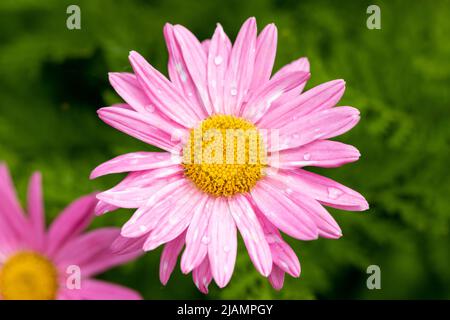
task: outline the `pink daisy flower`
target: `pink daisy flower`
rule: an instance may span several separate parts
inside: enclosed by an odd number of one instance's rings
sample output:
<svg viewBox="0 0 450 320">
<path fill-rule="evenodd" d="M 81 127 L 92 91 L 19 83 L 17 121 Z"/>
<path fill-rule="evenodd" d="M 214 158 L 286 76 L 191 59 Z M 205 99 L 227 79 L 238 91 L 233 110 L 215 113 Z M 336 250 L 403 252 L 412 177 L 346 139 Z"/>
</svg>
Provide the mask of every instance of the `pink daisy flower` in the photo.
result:
<svg viewBox="0 0 450 320">
<path fill-rule="evenodd" d="M 301 58 L 287 65 L 271 76 L 276 52 L 277 30 L 273 24 L 267 25 L 258 36 L 255 18 L 250 18 L 243 25 L 233 45 L 219 24 L 211 39 L 201 42 L 184 26 L 167 24 L 163 29 L 169 53 L 168 71 L 170 80 L 155 69 L 137 52 L 131 52 L 129 57 L 134 73 L 109 73 L 110 82 L 126 103 L 103 108 L 98 111 L 100 118 L 113 127 L 147 143 L 161 148 L 166 152 L 139 152 L 122 155 L 99 166 L 92 173 L 91 178 L 113 173 L 130 172 L 121 183 L 97 196 L 100 201 L 96 211 L 101 214 L 119 207 L 138 209 L 122 229 L 122 238 L 112 245 L 118 253 L 141 247 L 148 252 L 165 243 L 161 259 L 160 276 L 163 285 L 167 282 L 182 250 L 181 269 L 184 274 L 192 271 L 194 282 L 201 291 L 206 293 L 213 278 L 219 287 L 225 287 L 232 277 L 237 251 L 237 235 L 239 230 L 255 268 L 277 289 L 282 288 L 285 272 L 296 278 L 300 273 L 300 264 L 294 252 L 283 239 L 280 231 L 296 239 L 339 238 L 342 234 L 338 225 L 323 205 L 350 211 L 368 210 L 368 203 L 360 194 L 334 181 L 302 169 L 306 166 L 335 167 L 357 160 L 361 154 L 352 146 L 329 140 L 350 130 L 359 120 L 359 110 L 348 106 L 334 107 L 343 95 L 345 84 L 342 80 L 331 81 L 301 93 L 310 75 L 308 59 Z M 238 137 L 226 136 L 228 131 L 253 132 L 257 135 L 244 135 L 244 149 L 234 148 L 227 154 L 229 145 L 236 146 Z M 211 132 L 221 134 L 211 140 Z M 204 157 L 212 147 L 211 157 Z M 223 161 L 209 161 L 217 156 Z M 263 134 L 270 131 L 270 139 Z"/>
<path fill-rule="evenodd" d="M 97 202 L 95 195 L 87 195 L 75 201 L 60 214 L 46 232 L 41 183 L 41 174 L 35 173 L 31 178 L 28 191 L 28 217 L 24 213 L 16 196 L 14 186 L 6 166 L 0 163 L 0 300 L 17 300 L 84 299 L 141 299 L 136 291 L 114 284 L 94 279 L 91 277 L 115 266 L 126 262 L 138 256 L 136 252 L 120 256 L 112 254 L 110 247 L 112 241 L 119 236 L 120 230 L 116 228 L 103 228 L 85 233 L 81 233 L 89 224 L 94 215 L 94 209 Z"/>
</svg>

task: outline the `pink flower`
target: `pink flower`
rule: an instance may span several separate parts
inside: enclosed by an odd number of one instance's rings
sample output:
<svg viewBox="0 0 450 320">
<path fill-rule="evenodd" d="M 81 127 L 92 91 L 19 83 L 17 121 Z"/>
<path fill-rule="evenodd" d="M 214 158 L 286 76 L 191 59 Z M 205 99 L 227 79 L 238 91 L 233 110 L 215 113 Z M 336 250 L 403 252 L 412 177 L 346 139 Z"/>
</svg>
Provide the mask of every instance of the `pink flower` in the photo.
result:
<svg viewBox="0 0 450 320">
<path fill-rule="evenodd" d="M 129 240 L 121 239 L 113 245 L 118 252 L 141 246 L 148 251 L 165 244 L 161 259 L 160 276 L 163 285 L 167 282 L 182 249 L 181 268 L 184 273 L 191 272 L 198 288 L 205 293 L 212 278 L 220 288 L 226 286 L 232 276 L 237 252 L 237 231 L 241 234 L 255 268 L 278 289 L 282 287 L 285 273 L 298 278 L 301 264 L 294 252 L 283 239 L 279 231 L 299 240 L 313 240 L 319 237 L 338 238 L 343 234 L 337 223 L 322 205 L 353 211 L 368 210 L 368 203 L 360 194 L 334 181 L 302 169 L 306 166 L 335 167 L 358 160 L 360 153 L 352 146 L 329 140 L 350 130 L 359 120 L 359 111 L 351 107 L 334 107 L 343 95 L 345 84 L 343 80 L 330 81 L 300 94 L 310 75 L 308 59 L 301 58 L 284 67 L 271 76 L 276 52 L 277 30 L 273 24 L 267 25 L 257 37 L 255 18 L 250 18 L 243 25 L 233 45 L 219 24 L 212 38 L 201 43 L 191 32 L 182 26 L 166 24 L 164 31 L 169 53 L 169 80 L 155 69 L 140 55 L 133 51 L 129 57 L 134 73 L 113 73 L 109 75 L 111 84 L 126 103 L 100 109 L 98 113 L 101 119 L 111 126 L 147 143 L 161 148 L 166 152 L 139 152 L 122 155 L 99 166 L 92 173 L 91 178 L 113 173 L 129 172 L 128 176 L 115 187 L 98 195 L 100 202 L 97 208 L 99 214 L 119 208 L 138 208 L 132 218 L 123 226 L 121 234 Z M 253 139 L 245 135 L 245 149 L 233 148 L 230 154 L 232 161 L 240 158 L 241 162 L 223 162 L 227 151 L 222 141 L 237 146 L 235 138 L 226 138 L 226 131 L 257 132 Z M 212 148 L 211 157 L 220 156 L 222 161 L 210 162 L 200 156 L 196 162 L 195 154 L 204 156 Z M 223 134 L 209 141 L 211 131 Z M 272 138 L 263 137 L 268 129 Z"/>
<path fill-rule="evenodd" d="M 88 232 L 82 233 L 92 220 L 96 201 L 95 195 L 85 196 L 77 200 L 69 206 L 59 215 L 46 232 L 40 173 L 35 173 L 31 178 L 28 191 L 28 215 L 25 215 L 17 199 L 12 181 L 6 166 L 0 163 L 0 299 L 26 300 L 71 299 L 140 299 L 140 295 L 131 289 L 91 278 L 91 277 L 115 266 L 126 262 L 138 256 L 136 252 L 119 256 L 112 254 L 110 247 L 111 242 L 119 236 L 120 230 L 113 228 L 103 228 Z"/>
</svg>

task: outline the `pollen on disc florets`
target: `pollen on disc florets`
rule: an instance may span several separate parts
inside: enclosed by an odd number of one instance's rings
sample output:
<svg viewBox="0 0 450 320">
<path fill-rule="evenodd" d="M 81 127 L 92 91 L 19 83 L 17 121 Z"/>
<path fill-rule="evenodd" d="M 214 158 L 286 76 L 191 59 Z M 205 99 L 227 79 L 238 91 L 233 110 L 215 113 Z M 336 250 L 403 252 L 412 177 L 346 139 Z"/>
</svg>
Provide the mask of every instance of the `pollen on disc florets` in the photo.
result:
<svg viewBox="0 0 450 320">
<path fill-rule="evenodd" d="M 7 300 L 51 300 L 56 298 L 58 287 L 58 273 L 53 263 L 43 256 L 37 253 L 29 251 L 24 251 L 16 254 L 7 259 L 5 263 L 0 269 L 0 298 Z"/>
<path fill-rule="evenodd" d="M 267 163 L 265 146 L 259 131 L 252 123 L 244 119 L 228 115 L 214 115 L 202 121 L 198 127 L 191 130 L 189 138 L 183 149 L 183 159 L 184 173 L 198 188 L 207 193 L 216 196 L 232 196 L 236 194 L 249 192 L 263 175 Z"/>
</svg>

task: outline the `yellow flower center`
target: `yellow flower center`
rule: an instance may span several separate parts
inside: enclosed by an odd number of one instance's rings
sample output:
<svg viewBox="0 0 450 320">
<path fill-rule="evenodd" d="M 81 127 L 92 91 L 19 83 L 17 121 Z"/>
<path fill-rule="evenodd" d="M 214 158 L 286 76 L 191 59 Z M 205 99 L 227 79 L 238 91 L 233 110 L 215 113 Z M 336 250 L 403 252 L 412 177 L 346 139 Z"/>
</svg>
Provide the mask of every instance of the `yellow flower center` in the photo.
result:
<svg viewBox="0 0 450 320">
<path fill-rule="evenodd" d="M 30 251 L 25 251 L 16 254 L 9 258 L 0 270 L 0 297 L 6 300 L 48 300 L 55 299 L 58 287 L 58 280 L 57 271 L 55 267 L 48 259 L 41 255 Z"/>
<path fill-rule="evenodd" d="M 267 162 L 265 145 L 258 129 L 251 123 L 244 119 L 228 115 L 214 115 L 202 121 L 198 127 L 190 131 L 190 136 L 183 150 L 183 159 L 184 173 L 199 189 L 213 196 L 232 196 L 239 193 L 245 193 L 251 190 L 259 179 L 263 176 Z"/>
</svg>

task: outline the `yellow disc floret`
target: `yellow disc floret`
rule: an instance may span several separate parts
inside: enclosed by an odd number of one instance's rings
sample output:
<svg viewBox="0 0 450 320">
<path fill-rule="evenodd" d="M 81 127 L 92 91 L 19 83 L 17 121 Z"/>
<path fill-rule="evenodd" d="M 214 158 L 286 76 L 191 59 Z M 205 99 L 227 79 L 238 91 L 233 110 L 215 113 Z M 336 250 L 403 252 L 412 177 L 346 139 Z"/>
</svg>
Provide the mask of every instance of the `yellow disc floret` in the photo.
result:
<svg viewBox="0 0 450 320">
<path fill-rule="evenodd" d="M 34 252 L 28 251 L 23 251 L 11 256 L 0 269 L 0 298 L 7 300 L 48 300 L 55 299 L 58 288 L 58 276 L 57 271 L 53 264 L 45 257 Z"/>
<path fill-rule="evenodd" d="M 236 194 L 249 192 L 263 175 L 266 164 L 266 152 L 264 143 L 259 131 L 253 124 L 244 119 L 228 115 L 214 115 L 202 121 L 198 127 L 191 130 L 189 138 L 183 150 L 183 163 L 185 176 L 189 178 L 199 189 L 213 196 L 232 196 Z"/>
</svg>

